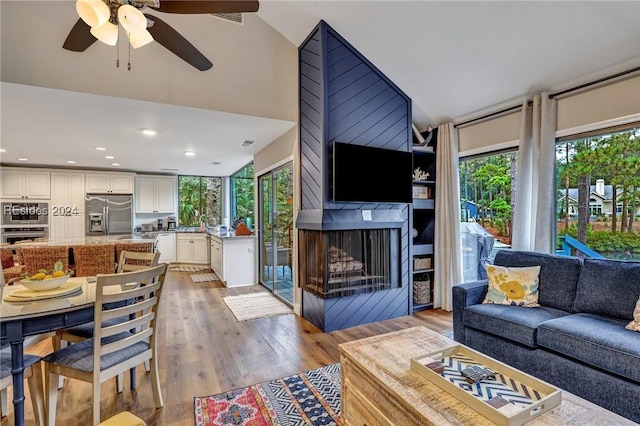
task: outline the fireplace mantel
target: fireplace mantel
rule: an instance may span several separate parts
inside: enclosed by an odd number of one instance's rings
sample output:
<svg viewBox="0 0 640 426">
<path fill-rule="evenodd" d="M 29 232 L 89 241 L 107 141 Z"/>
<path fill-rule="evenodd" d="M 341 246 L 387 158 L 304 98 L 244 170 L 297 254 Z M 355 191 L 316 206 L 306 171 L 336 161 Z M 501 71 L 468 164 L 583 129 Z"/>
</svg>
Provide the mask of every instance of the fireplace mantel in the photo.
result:
<svg viewBox="0 0 640 426">
<path fill-rule="evenodd" d="M 327 209 L 319 210 L 301 210 L 298 214 L 295 226 L 299 229 L 321 231 L 373 229 L 401 228 L 406 220 L 401 209 L 376 209 L 372 210 L 360 209 Z"/>
</svg>

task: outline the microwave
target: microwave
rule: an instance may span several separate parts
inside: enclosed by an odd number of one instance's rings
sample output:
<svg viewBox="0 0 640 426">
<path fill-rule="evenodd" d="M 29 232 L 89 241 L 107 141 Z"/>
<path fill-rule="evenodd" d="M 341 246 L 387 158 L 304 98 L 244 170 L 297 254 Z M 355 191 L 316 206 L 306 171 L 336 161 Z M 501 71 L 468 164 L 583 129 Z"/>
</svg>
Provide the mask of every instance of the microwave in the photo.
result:
<svg viewBox="0 0 640 426">
<path fill-rule="evenodd" d="M 2 214 L 2 226 L 31 225 L 48 225 L 49 208 L 49 204 L 45 202 L 1 202 Z"/>
</svg>

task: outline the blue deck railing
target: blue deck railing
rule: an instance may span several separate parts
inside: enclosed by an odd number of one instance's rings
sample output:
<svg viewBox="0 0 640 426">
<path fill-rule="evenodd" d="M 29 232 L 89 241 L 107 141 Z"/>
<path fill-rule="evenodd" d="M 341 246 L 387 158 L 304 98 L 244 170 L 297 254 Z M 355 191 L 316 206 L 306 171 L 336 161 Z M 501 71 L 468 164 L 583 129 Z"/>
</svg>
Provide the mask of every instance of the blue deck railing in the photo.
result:
<svg viewBox="0 0 640 426">
<path fill-rule="evenodd" d="M 557 250 L 555 254 L 566 256 L 572 256 L 572 249 L 578 250 L 590 258 L 600 258 L 604 259 L 605 257 L 569 235 L 565 235 L 561 237 L 562 241 L 562 249 Z"/>
</svg>

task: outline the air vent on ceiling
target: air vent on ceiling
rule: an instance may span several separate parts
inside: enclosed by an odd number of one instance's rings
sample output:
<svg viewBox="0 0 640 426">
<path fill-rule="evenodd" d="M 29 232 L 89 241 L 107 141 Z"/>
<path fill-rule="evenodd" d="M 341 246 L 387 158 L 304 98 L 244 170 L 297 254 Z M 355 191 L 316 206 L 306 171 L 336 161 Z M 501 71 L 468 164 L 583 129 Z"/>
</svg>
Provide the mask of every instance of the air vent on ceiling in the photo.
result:
<svg viewBox="0 0 640 426">
<path fill-rule="evenodd" d="M 175 172 L 179 171 L 179 169 L 167 168 L 161 168 L 162 171 L 175 171 Z"/>
<path fill-rule="evenodd" d="M 216 18 L 221 19 L 225 21 L 230 22 L 241 25 L 243 25 L 243 13 L 237 12 L 231 12 L 227 13 L 214 13 L 210 14 L 210 16 Z"/>
<path fill-rule="evenodd" d="M 256 141 L 249 140 L 245 140 L 239 145 L 243 147 L 248 147 L 253 145 L 255 142 Z"/>
</svg>

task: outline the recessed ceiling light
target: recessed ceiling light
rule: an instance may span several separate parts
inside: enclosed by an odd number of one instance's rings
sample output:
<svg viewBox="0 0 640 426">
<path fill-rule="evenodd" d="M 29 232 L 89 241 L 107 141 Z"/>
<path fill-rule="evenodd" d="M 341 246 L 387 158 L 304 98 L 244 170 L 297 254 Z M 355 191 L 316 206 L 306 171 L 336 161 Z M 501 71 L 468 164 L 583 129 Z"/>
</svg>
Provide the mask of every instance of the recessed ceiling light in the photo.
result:
<svg viewBox="0 0 640 426">
<path fill-rule="evenodd" d="M 154 136 L 158 133 L 153 129 L 149 128 L 144 128 L 140 130 L 144 135 L 149 136 Z"/>
<path fill-rule="evenodd" d="M 190 151 L 186 151 L 184 152 L 185 156 L 194 156 L 196 155 L 195 152 Z"/>
<path fill-rule="evenodd" d="M 106 151 L 107 149 L 108 148 L 100 147 L 95 147 L 96 150 L 102 151 Z"/>
<path fill-rule="evenodd" d="M 1 149 L 0 147 L 0 152 L 3 153 L 7 152 L 6 151 L 5 149 Z"/>
<path fill-rule="evenodd" d="M 111 160 L 115 158 L 114 156 L 109 155 L 104 157 L 106 158 L 104 159 L 109 159 Z"/>
<path fill-rule="evenodd" d="M 120 163 L 113 163 L 110 165 L 115 166 L 120 166 Z"/>
<path fill-rule="evenodd" d="M 20 157 L 16 159 L 19 161 L 28 161 L 29 159 L 25 157 Z"/>
<path fill-rule="evenodd" d="M 66 163 L 70 164 L 74 164 L 77 162 L 73 160 L 67 160 Z"/>
</svg>

